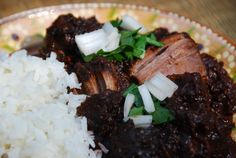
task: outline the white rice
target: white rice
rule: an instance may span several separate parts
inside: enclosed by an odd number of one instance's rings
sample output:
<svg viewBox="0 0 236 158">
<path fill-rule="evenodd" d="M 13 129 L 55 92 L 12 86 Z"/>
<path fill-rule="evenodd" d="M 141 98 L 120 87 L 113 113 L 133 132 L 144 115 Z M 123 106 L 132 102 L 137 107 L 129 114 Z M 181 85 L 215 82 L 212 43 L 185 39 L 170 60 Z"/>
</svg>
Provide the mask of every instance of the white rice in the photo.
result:
<svg viewBox="0 0 236 158">
<path fill-rule="evenodd" d="M 77 79 L 74 74 L 69 75 L 64 68 L 64 64 L 56 60 L 56 55 L 52 53 L 51 57 L 44 60 L 40 58 L 26 55 L 26 50 L 15 52 L 11 57 L 1 57 L 0 62 L 0 157 L 7 156 L 10 158 L 95 158 L 96 156 L 101 157 L 101 153 L 97 151 L 93 151 L 90 146 L 94 147 L 93 137 L 87 129 L 87 121 L 85 117 L 75 117 L 76 107 L 85 100 L 86 96 L 84 95 L 79 95 L 67 94 L 67 87 L 76 88 L 80 88 L 80 84 L 77 83 Z"/>
</svg>

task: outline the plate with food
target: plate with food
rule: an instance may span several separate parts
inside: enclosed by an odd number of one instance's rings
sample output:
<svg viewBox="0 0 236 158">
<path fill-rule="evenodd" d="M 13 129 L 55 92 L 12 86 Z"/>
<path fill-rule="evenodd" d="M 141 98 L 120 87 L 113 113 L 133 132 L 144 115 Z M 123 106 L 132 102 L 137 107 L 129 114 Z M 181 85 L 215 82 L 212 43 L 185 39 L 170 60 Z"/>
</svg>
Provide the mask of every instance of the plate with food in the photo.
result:
<svg viewBox="0 0 236 158">
<path fill-rule="evenodd" d="M 0 118 L 0 158 L 7 158 L 122 158 L 194 158 L 198 157 L 215 158 L 236 158 L 236 130 L 235 126 L 236 118 L 236 55 L 235 44 L 204 26 L 177 14 L 143 6 L 102 3 L 89 3 L 87 4 L 70 4 L 41 8 L 27 11 L 0 19 Z"/>
</svg>

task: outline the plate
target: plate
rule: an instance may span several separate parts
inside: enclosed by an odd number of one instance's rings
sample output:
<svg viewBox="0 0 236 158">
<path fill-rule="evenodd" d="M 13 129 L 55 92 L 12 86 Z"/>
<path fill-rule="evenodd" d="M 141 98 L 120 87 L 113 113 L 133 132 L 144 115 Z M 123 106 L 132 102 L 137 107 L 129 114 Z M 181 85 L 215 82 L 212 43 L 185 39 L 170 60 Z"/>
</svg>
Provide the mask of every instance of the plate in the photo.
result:
<svg viewBox="0 0 236 158">
<path fill-rule="evenodd" d="M 87 17 L 94 16 L 100 21 L 103 22 L 114 19 L 121 16 L 126 14 L 130 15 L 139 21 L 147 27 L 147 28 L 152 29 L 159 27 L 167 27 L 171 31 L 183 31 L 188 32 L 195 41 L 203 46 L 202 52 L 208 53 L 215 57 L 219 60 L 224 62 L 226 69 L 231 76 L 236 80 L 236 53 L 235 44 L 226 40 L 226 39 L 214 32 L 210 29 L 196 22 L 171 12 L 164 12 L 157 9 L 143 6 L 131 5 L 116 4 L 108 3 L 86 3 L 84 4 L 70 4 L 55 6 L 40 8 L 27 11 L 23 12 L 1 19 L 0 20 L 0 51 L 6 52 L 10 53 L 21 48 L 22 42 L 26 40 L 27 37 L 32 36 L 44 36 L 45 34 L 46 28 L 50 26 L 53 21 L 61 14 L 71 13 L 77 16 Z"/>
</svg>

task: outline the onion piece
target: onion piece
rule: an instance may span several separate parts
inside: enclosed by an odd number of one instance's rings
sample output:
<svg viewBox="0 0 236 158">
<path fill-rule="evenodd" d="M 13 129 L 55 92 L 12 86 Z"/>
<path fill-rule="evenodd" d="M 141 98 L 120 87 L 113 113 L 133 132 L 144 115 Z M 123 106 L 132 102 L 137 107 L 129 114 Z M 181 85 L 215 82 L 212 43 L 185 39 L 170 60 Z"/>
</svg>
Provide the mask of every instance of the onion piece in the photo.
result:
<svg viewBox="0 0 236 158">
<path fill-rule="evenodd" d="M 138 31 L 141 33 L 146 33 L 148 32 L 146 28 L 136 20 L 132 17 L 128 15 L 124 15 L 122 18 L 122 20 L 121 27 L 128 30 L 133 31 L 131 30 L 136 30 L 140 28 L 142 28 Z"/>
<path fill-rule="evenodd" d="M 149 113 L 154 112 L 155 110 L 154 104 L 151 96 L 146 86 L 144 84 L 140 86 L 139 85 L 138 89 L 143 101 L 145 110 Z"/>
<path fill-rule="evenodd" d="M 78 47 L 83 54 L 87 56 L 93 54 L 102 49 L 105 51 L 112 51 L 119 47 L 120 37 L 120 35 L 117 28 L 113 27 L 111 23 L 105 23 L 102 28 L 91 32 L 75 36 L 75 40 Z"/>
<path fill-rule="evenodd" d="M 152 95 L 156 97 L 158 100 L 162 101 L 168 96 L 166 94 L 161 91 L 161 90 L 156 87 L 151 83 L 149 82 L 151 81 L 145 81 L 145 83 L 144 83 Z"/>
<path fill-rule="evenodd" d="M 163 93 L 164 94 L 165 94 L 169 97 L 171 97 L 178 87 L 176 84 L 166 77 L 160 73 L 159 73 L 153 77 L 150 81 L 150 83 L 152 83 L 156 88 L 160 89 Z"/>
<path fill-rule="evenodd" d="M 161 80 L 168 85 L 173 89 L 173 93 L 178 89 L 178 85 L 177 85 L 167 77 L 161 73 L 159 72 L 156 76 Z M 169 96 L 170 98 L 173 94 L 170 96 Z"/>
<path fill-rule="evenodd" d="M 124 121 L 127 121 L 128 119 L 128 115 L 133 104 L 135 100 L 135 96 L 134 95 L 129 93 L 126 97 L 124 105 Z"/>
<path fill-rule="evenodd" d="M 141 116 L 131 117 L 129 118 L 132 119 L 135 126 L 136 127 L 145 127 L 145 128 L 150 126 L 152 122 L 152 115 L 139 115 Z"/>
<path fill-rule="evenodd" d="M 104 24 L 102 28 L 107 34 L 111 34 L 113 31 L 117 31 L 119 30 L 115 27 L 113 27 L 113 25 L 109 22 L 108 22 Z"/>
<path fill-rule="evenodd" d="M 151 85 L 152 84 L 158 89 L 166 96 L 168 97 L 169 96 L 172 94 L 172 90 L 173 90 L 170 86 L 163 82 L 158 76 L 154 76 L 150 81 Z"/>
<path fill-rule="evenodd" d="M 107 35 L 108 41 L 107 45 L 102 49 L 105 51 L 112 51 L 119 47 L 120 37 L 121 36 L 118 32 L 118 30 L 115 26 L 114 28 L 110 22 L 108 22 L 104 24 L 102 28 L 105 32 Z"/>
<path fill-rule="evenodd" d="M 91 54 L 95 53 L 106 46 L 108 42 L 108 39 L 106 34 L 104 30 L 103 29 L 99 29 L 91 32 L 75 36 L 75 40 L 78 47 L 83 54 L 87 56 L 87 55 L 91 55 Z"/>
</svg>

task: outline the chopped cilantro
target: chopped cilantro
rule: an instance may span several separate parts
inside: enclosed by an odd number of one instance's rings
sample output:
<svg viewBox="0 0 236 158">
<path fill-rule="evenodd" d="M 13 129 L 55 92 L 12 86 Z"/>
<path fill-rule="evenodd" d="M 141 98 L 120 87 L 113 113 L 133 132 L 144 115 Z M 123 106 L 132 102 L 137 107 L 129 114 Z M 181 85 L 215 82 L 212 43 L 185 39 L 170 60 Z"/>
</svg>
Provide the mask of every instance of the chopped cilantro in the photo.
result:
<svg viewBox="0 0 236 158">
<path fill-rule="evenodd" d="M 147 38 L 146 40 L 146 36 L 140 36 L 137 40 L 137 41 L 134 46 L 133 51 L 133 56 L 139 58 L 145 53 L 146 44 Z"/>
<path fill-rule="evenodd" d="M 146 38 L 148 44 L 158 47 L 163 47 L 164 45 L 164 44 L 155 40 L 151 38 Z"/>
<path fill-rule="evenodd" d="M 82 57 L 85 62 L 89 62 L 93 60 L 97 55 L 95 54 L 87 55 L 86 57 L 83 53 L 82 56 Z"/>
<path fill-rule="evenodd" d="M 142 106 L 138 107 L 134 107 L 130 110 L 129 115 L 130 116 L 134 116 L 143 115 L 144 113 L 144 107 Z"/>
<path fill-rule="evenodd" d="M 150 39 L 157 41 L 156 37 L 154 33 L 150 33 L 149 36 Z"/>
<path fill-rule="evenodd" d="M 143 106 L 143 102 L 140 94 L 138 90 L 138 86 L 135 84 L 133 82 L 123 94 L 123 96 L 125 96 L 129 93 L 133 94 L 135 97 L 135 102 L 134 103 L 137 107 L 142 106 Z"/>
<path fill-rule="evenodd" d="M 120 41 L 120 45 L 124 45 L 128 46 L 133 47 L 135 46 L 135 42 L 136 42 L 134 38 L 134 35 L 135 37 L 140 29 L 136 29 L 138 30 L 130 31 L 122 31 L 120 32 L 121 36 Z"/>
<path fill-rule="evenodd" d="M 152 114 L 153 118 L 153 124 L 158 124 L 167 123 L 175 119 L 174 118 L 174 117 L 170 110 L 167 109 L 167 108 L 160 106 L 160 102 L 158 101 L 156 102 L 155 103 L 155 110 Z"/>
<path fill-rule="evenodd" d="M 131 92 L 138 88 L 138 86 L 134 83 L 132 83 L 123 94 L 123 96 L 127 96 L 129 93 L 133 93 Z"/>
<path fill-rule="evenodd" d="M 115 20 L 110 21 L 114 28 L 115 27 L 120 27 L 121 23 L 122 25 L 122 20 L 117 19 Z"/>
<path fill-rule="evenodd" d="M 118 48 L 112 51 L 107 52 L 102 50 L 100 50 L 95 54 L 91 55 L 88 57 L 83 56 L 84 61 L 87 62 L 91 61 L 92 60 L 97 56 L 101 56 L 105 57 L 110 60 L 113 60 L 122 61 L 126 59 L 128 60 L 132 60 L 135 58 L 143 58 L 145 55 L 147 45 L 152 45 L 158 47 L 162 47 L 163 45 L 164 44 L 158 41 L 157 41 L 155 36 L 153 33 L 145 34 L 138 34 L 139 29 L 132 31 L 124 30 L 120 31 L 121 36 L 120 39 L 120 44 Z M 118 27 L 121 23 L 121 21 L 115 20 L 116 21 L 111 21 L 112 25 L 116 27 Z"/>
</svg>

